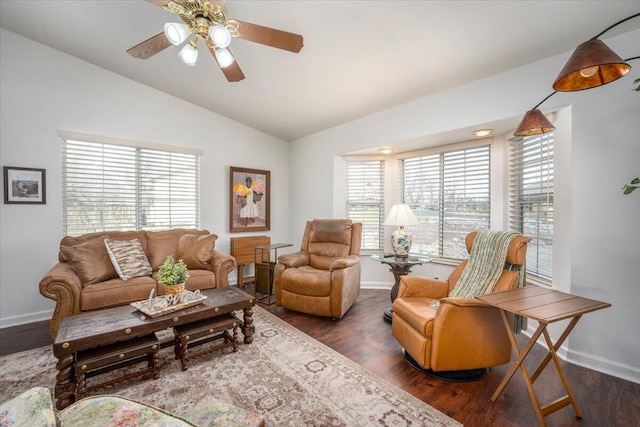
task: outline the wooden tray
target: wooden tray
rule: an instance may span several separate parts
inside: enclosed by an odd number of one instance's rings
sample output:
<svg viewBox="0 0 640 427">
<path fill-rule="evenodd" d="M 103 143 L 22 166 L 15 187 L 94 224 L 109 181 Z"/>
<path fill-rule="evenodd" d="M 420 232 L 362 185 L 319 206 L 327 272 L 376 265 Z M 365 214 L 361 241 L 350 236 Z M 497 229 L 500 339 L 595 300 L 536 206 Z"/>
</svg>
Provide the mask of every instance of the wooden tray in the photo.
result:
<svg viewBox="0 0 640 427">
<path fill-rule="evenodd" d="M 129 304 L 149 317 L 154 318 L 180 310 L 189 307 L 197 305 L 203 302 L 207 297 L 198 293 L 186 290 L 180 296 L 181 299 L 176 303 L 172 305 L 171 301 L 172 297 L 167 295 L 151 298 L 151 305 L 149 299 L 131 303 Z"/>
</svg>

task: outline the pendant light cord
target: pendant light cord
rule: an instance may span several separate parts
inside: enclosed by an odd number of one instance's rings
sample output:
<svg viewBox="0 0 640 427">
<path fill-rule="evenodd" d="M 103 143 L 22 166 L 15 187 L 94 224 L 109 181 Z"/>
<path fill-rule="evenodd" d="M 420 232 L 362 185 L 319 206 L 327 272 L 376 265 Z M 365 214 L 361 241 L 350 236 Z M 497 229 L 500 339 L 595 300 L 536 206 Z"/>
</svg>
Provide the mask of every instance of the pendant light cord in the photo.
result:
<svg viewBox="0 0 640 427">
<path fill-rule="evenodd" d="M 559 91 L 554 91 L 547 96 L 535 106 L 530 110 L 534 110 L 538 108 L 538 107 L 552 96 L 556 94 Z M 640 59 L 640 56 L 634 56 L 636 57 L 632 57 L 624 59 L 625 62 L 633 60 Z M 640 16 L 640 14 L 638 14 L 634 16 Z M 628 19 L 632 18 L 631 16 L 630 18 L 626 18 Z"/>
<path fill-rule="evenodd" d="M 613 24 L 592 38 L 591 40 L 593 40 L 597 39 L 605 33 L 615 27 L 629 20 L 637 17 L 640 16 L 640 13 L 637 13 Z"/>
</svg>

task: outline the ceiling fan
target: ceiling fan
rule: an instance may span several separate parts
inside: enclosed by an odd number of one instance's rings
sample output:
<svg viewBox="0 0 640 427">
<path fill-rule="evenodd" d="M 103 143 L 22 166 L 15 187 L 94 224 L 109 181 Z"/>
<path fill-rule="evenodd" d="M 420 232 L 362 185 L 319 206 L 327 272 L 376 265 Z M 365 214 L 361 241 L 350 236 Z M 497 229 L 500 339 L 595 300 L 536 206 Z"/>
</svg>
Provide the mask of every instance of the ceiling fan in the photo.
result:
<svg viewBox="0 0 640 427">
<path fill-rule="evenodd" d="M 185 64 L 195 66 L 198 54 L 197 40 L 203 40 L 229 82 L 236 82 L 246 78 L 228 47 L 233 37 L 297 53 L 303 46 L 303 39 L 301 35 L 228 18 L 224 0 L 146 0 L 152 3 L 178 15 L 183 22 L 167 23 L 164 27 L 164 31 L 127 50 L 129 54 L 136 58 L 147 59 L 172 45 L 179 45 L 191 38 L 181 49 L 178 55 Z"/>
</svg>

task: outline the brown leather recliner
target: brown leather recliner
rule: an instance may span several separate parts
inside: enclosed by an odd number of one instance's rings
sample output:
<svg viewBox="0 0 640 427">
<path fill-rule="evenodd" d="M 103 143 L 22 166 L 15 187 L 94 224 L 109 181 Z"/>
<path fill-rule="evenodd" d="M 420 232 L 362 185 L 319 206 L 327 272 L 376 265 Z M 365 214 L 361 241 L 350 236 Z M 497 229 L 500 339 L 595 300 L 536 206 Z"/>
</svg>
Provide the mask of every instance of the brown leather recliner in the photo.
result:
<svg viewBox="0 0 640 427">
<path fill-rule="evenodd" d="M 296 311 L 322 316 L 341 318 L 357 299 L 360 293 L 360 282 L 361 272 L 360 257 L 362 224 L 343 219 L 317 219 L 307 222 L 300 251 L 279 256 L 274 273 L 274 286 L 277 305 Z"/>
<path fill-rule="evenodd" d="M 489 367 L 509 362 L 511 355 L 511 345 L 498 309 L 487 305 L 474 298 L 456 298 L 448 296 L 455 286 L 467 264 L 467 259 L 454 270 L 446 281 L 414 276 L 402 276 L 397 299 L 393 303 L 392 333 L 410 357 L 408 361 L 419 369 L 421 368 L 429 372 L 482 370 Z M 521 266 L 525 264 L 527 244 L 531 239 L 520 235 L 514 238 L 509 247 L 506 261 L 506 265 Z M 492 292 L 499 292 L 517 288 L 519 281 L 519 271 L 504 269 Z M 473 232 L 466 236 L 466 244 L 469 254 L 477 232 Z M 436 310 L 429 303 L 434 300 L 439 300 L 439 306 Z"/>
</svg>

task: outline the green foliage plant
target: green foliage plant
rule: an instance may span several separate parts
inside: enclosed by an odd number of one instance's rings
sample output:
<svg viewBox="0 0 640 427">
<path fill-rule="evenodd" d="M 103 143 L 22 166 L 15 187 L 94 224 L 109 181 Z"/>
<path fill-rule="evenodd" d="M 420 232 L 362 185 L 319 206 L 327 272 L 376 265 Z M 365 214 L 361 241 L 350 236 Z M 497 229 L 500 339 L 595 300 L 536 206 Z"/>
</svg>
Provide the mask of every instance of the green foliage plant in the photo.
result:
<svg viewBox="0 0 640 427">
<path fill-rule="evenodd" d="M 632 179 L 630 183 L 631 184 L 625 184 L 623 187 L 623 194 L 626 195 L 630 194 L 639 187 L 640 187 L 640 178 L 636 177 L 637 178 Z"/>
<path fill-rule="evenodd" d="M 168 256 L 164 263 L 160 266 L 158 280 L 161 284 L 168 285 L 174 285 L 184 283 L 190 277 L 186 266 L 183 260 L 181 258 L 176 262 L 172 256 Z"/>
</svg>

